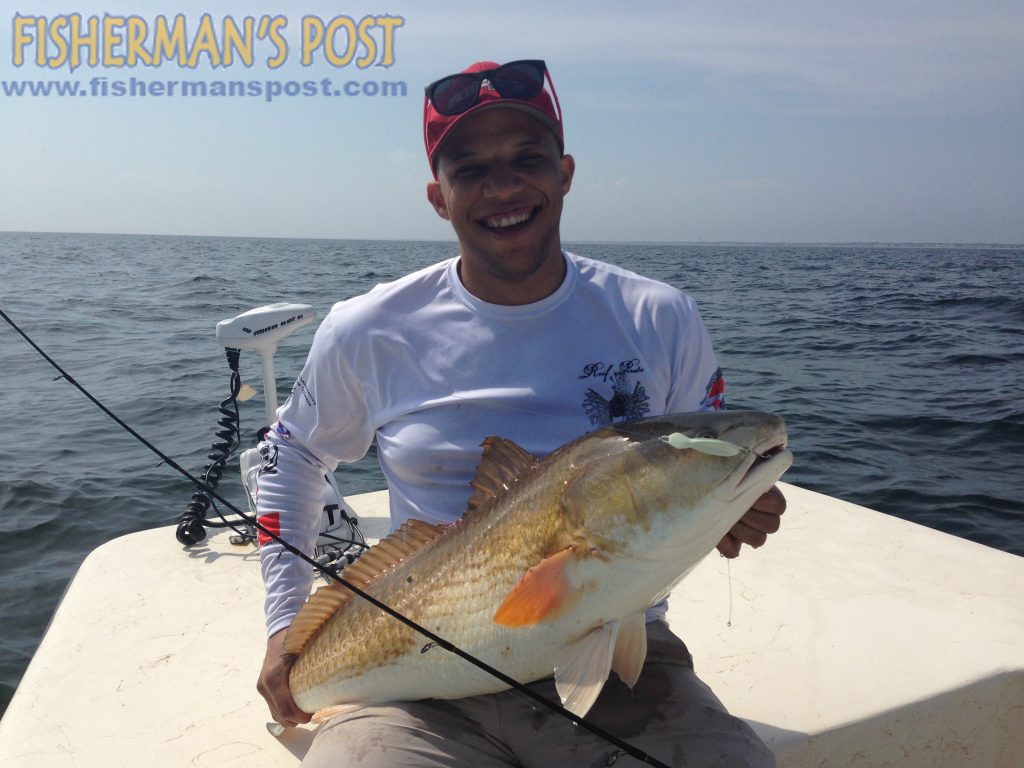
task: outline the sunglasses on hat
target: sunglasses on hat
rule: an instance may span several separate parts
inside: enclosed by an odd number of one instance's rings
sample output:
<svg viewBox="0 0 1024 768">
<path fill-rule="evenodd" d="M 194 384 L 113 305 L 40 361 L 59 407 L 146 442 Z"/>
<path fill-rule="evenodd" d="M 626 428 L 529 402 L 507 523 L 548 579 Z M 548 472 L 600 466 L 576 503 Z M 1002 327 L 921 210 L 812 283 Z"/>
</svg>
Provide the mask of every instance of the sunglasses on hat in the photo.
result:
<svg viewBox="0 0 1024 768">
<path fill-rule="evenodd" d="M 426 86 L 426 96 L 438 114 L 451 116 L 463 113 L 478 103 L 481 87 L 485 81 L 501 98 L 524 100 L 535 98 L 543 89 L 546 69 L 544 60 L 519 60 L 491 69 L 476 72 L 455 74 L 440 79 Z"/>
</svg>

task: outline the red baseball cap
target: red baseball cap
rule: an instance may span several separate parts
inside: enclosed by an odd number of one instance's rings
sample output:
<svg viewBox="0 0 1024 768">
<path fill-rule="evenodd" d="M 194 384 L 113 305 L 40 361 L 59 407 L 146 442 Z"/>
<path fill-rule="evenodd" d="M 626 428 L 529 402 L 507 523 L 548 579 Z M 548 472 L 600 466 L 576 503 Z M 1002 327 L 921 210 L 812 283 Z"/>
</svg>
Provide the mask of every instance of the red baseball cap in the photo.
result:
<svg viewBox="0 0 1024 768">
<path fill-rule="evenodd" d="M 458 74 L 445 77 L 427 86 L 424 102 L 424 139 L 428 161 L 436 179 L 435 160 L 439 147 L 447 135 L 462 119 L 480 110 L 499 106 L 517 109 L 533 116 L 549 127 L 558 139 L 560 149 L 564 148 L 562 114 L 550 75 L 542 60 L 521 60 L 502 65 L 489 61 L 476 62 Z M 545 79 L 551 94 L 544 88 Z"/>
</svg>

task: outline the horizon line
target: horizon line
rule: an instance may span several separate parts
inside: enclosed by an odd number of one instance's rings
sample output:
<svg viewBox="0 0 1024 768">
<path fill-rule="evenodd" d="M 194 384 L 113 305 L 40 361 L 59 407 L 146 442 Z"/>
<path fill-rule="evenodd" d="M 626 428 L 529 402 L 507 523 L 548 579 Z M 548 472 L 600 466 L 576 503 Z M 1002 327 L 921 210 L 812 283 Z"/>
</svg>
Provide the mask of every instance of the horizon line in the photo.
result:
<svg viewBox="0 0 1024 768">
<path fill-rule="evenodd" d="M 636 245 L 703 246 L 779 246 L 802 247 L 824 246 L 843 247 L 872 246 L 903 247 L 941 247 L 1024 248 L 1024 243 L 1005 242 L 955 241 L 920 241 L 902 240 L 898 241 L 866 240 L 831 241 L 825 240 L 666 240 L 637 240 L 633 239 L 613 240 L 593 240 L 562 238 L 562 244 L 575 243 L 593 245 L 607 244 L 612 245 L 632 244 Z M 179 234 L 127 232 L 89 232 L 54 230 L 47 231 L 29 230 L 0 230 L 0 235 L 60 235 L 213 239 L 292 240 L 366 242 L 388 242 L 457 243 L 456 239 L 334 237 L 314 236 Z"/>
</svg>

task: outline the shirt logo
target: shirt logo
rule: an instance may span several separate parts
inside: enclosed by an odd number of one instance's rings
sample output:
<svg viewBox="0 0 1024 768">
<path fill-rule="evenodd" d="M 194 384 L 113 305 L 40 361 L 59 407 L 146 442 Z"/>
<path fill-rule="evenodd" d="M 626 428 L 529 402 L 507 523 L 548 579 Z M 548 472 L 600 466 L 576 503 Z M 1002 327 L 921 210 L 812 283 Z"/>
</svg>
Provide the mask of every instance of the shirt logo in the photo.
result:
<svg viewBox="0 0 1024 768">
<path fill-rule="evenodd" d="M 639 382 L 635 381 L 632 374 L 644 372 L 637 359 L 622 362 L 616 367 L 602 363 L 592 363 L 584 367 L 584 373 L 577 378 L 596 378 L 606 382 L 611 381 L 610 398 L 593 388 L 588 388 L 583 401 L 583 408 L 591 423 L 596 426 L 611 424 L 615 421 L 627 421 L 641 418 L 649 412 L 649 398 L 643 385 Z"/>
<path fill-rule="evenodd" d="M 258 446 L 261 457 L 261 464 L 257 474 L 260 477 L 277 473 L 277 468 L 279 451 L 277 446 L 267 442 L 263 442 Z"/>
<path fill-rule="evenodd" d="M 292 395 L 301 394 L 305 402 L 308 407 L 314 407 L 317 401 L 311 389 L 303 376 L 300 375 L 296 380 L 292 389 Z"/>
<path fill-rule="evenodd" d="M 721 368 L 718 368 L 712 376 L 707 386 L 705 395 L 700 404 L 701 408 L 710 409 L 716 411 L 725 409 L 725 386 L 724 377 Z"/>
</svg>

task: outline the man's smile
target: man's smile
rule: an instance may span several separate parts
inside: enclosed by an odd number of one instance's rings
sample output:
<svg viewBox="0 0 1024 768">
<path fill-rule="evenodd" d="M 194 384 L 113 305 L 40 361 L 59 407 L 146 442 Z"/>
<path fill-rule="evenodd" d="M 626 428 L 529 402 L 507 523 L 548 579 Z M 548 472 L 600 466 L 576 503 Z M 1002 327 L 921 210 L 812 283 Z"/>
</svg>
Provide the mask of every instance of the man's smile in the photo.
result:
<svg viewBox="0 0 1024 768">
<path fill-rule="evenodd" d="M 486 216 L 479 220 L 482 225 L 491 230 L 498 231 L 513 231 L 513 228 L 518 229 L 527 223 L 533 218 L 536 208 L 527 206 Z"/>
</svg>

